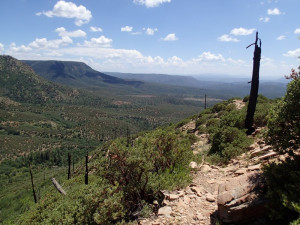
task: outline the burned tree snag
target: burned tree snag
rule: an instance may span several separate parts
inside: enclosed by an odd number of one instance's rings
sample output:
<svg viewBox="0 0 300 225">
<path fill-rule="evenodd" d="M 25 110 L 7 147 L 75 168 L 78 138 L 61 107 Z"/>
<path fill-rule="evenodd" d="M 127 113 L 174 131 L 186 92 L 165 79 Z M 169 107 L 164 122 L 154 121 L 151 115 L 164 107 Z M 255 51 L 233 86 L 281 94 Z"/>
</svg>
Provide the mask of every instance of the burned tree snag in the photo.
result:
<svg viewBox="0 0 300 225">
<path fill-rule="evenodd" d="M 259 84 L 259 72 L 261 56 L 261 41 L 258 37 L 258 32 L 256 32 L 256 39 L 255 43 L 251 44 L 247 48 L 253 45 L 255 45 L 254 55 L 253 62 L 253 70 L 252 77 L 251 88 L 248 106 L 246 118 L 245 123 L 245 128 L 247 129 L 246 133 L 249 135 L 254 131 L 253 124 L 254 112 L 255 114 L 257 100 Z M 260 42 L 259 47 L 258 44 L 258 39 Z"/>
<path fill-rule="evenodd" d="M 68 179 L 72 178 L 71 177 L 71 153 L 68 153 Z"/>
<path fill-rule="evenodd" d="M 34 185 L 33 176 L 30 162 L 29 165 L 29 170 L 31 178 L 32 190 L 33 192 L 34 202 L 37 203 L 37 199 L 35 190 Z"/>
<path fill-rule="evenodd" d="M 52 178 L 52 182 L 55 187 L 61 194 L 66 195 L 66 193 L 61 186 L 56 180 L 55 178 Z"/>
<path fill-rule="evenodd" d="M 85 184 L 88 185 L 88 151 L 86 154 L 85 167 L 86 165 L 85 176 Z"/>
</svg>

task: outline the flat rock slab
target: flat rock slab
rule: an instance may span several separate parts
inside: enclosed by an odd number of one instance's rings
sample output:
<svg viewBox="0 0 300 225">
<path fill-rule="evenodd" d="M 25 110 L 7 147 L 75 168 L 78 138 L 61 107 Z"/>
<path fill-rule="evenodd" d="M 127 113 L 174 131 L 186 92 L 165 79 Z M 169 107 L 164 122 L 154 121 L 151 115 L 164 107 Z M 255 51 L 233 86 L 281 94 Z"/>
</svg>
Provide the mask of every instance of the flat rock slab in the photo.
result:
<svg viewBox="0 0 300 225">
<path fill-rule="evenodd" d="M 247 222 L 260 217 L 266 213 L 266 207 L 267 202 L 261 192 L 262 188 L 264 185 L 264 181 L 260 173 L 256 172 L 249 172 L 245 174 L 231 179 L 219 185 L 217 204 L 218 202 L 218 215 L 222 222 L 238 224 L 239 223 Z"/>
<path fill-rule="evenodd" d="M 159 208 L 158 212 L 158 216 L 171 217 L 172 209 L 170 206 L 164 206 L 166 207 Z"/>
</svg>

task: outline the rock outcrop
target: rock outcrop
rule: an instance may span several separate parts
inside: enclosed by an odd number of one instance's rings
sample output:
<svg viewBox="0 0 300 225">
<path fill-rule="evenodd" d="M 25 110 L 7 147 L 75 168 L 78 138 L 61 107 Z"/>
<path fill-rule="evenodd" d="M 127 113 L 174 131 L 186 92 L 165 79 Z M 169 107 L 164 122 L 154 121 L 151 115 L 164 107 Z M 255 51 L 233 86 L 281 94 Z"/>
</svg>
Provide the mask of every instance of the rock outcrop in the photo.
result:
<svg viewBox="0 0 300 225">
<path fill-rule="evenodd" d="M 230 179 L 222 184 L 219 185 L 217 204 L 218 202 L 218 216 L 221 221 L 225 223 L 243 224 L 243 223 L 258 219 L 263 216 L 266 212 L 267 208 L 266 209 L 267 200 L 263 197 L 265 184 L 263 178 L 259 172 L 249 172 L 245 174 L 237 177 L 235 177 Z"/>
</svg>

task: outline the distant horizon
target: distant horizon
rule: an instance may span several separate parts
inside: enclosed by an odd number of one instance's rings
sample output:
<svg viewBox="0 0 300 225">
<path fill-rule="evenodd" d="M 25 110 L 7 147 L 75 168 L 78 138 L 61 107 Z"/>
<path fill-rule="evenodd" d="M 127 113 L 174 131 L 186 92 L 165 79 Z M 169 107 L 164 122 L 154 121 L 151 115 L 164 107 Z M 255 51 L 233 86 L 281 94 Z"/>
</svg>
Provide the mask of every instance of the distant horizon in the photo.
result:
<svg viewBox="0 0 300 225">
<path fill-rule="evenodd" d="M 300 26 L 297 19 L 299 0 L 248 0 L 240 1 L 230 0 L 226 1 L 218 0 L 205 1 L 193 0 L 116 0 L 112 1 L 102 0 L 97 1 L 69 0 L 34 1 L 24 0 L 12 0 L 8 1 L 0 1 L 0 27 L 3 34 L 0 38 L 0 54 L 7 54 L 22 60 L 44 60 L 82 61 L 98 71 L 111 71 L 129 73 L 151 73 L 192 75 L 205 73 L 220 74 L 230 74 L 234 76 L 247 76 L 252 74 L 253 45 L 246 50 L 247 46 L 255 41 L 255 34 L 257 30 L 262 41 L 262 48 L 261 71 L 262 77 L 279 79 L 285 75 L 289 74 L 291 69 L 300 66 L 300 44 Z"/>
<path fill-rule="evenodd" d="M 252 71 L 251 74 L 235 74 L 215 73 L 206 73 L 206 72 L 195 74 L 179 74 L 173 73 L 175 74 L 167 73 L 159 73 L 161 72 L 156 73 L 138 72 L 130 72 L 110 71 L 104 71 L 93 68 L 93 65 L 89 65 L 88 63 L 83 61 L 69 60 L 65 60 L 45 59 L 40 60 L 30 59 L 17 59 L 20 60 L 25 60 L 31 61 L 29 60 L 36 61 L 56 61 L 73 62 L 77 62 L 84 63 L 89 66 L 93 69 L 100 72 L 105 73 L 116 73 L 135 74 L 150 74 L 161 75 L 180 76 L 188 76 L 192 77 L 211 76 L 219 76 L 232 78 L 241 79 L 251 79 L 252 77 Z M 283 77 L 267 76 L 262 76 L 260 73 L 260 80 L 262 81 L 266 80 L 267 81 L 275 79 L 276 81 L 280 80 L 285 80 L 285 79 L 284 75 L 288 75 L 288 73 L 283 75 L 281 76 Z M 214 79 L 209 79 L 211 80 L 218 79 L 216 78 L 212 78 Z"/>
</svg>

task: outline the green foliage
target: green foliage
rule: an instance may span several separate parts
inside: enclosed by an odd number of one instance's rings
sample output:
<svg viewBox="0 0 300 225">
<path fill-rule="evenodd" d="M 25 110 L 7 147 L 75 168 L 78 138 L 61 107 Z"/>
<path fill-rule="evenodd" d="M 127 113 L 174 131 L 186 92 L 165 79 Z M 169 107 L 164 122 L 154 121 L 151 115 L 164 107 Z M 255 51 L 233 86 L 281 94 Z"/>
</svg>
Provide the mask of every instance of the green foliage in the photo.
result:
<svg viewBox="0 0 300 225">
<path fill-rule="evenodd" d="M 300 140 L 300 118 L 299 114 L 300 110 L 300 73 L 293 70 L 291 74 L 288 78 L 294 79 L 288 84 L 287 92 L 283 99 L 277 102 L 277 104 L 273 107 L 269 116 L 267 139 L 270 145 L 271 143 L 277 152 L 284 153 L 288 152 L 289 156 L 283 161 L 278 164 L 273 163 L 265 168 L 265 175 L 267 183 L 268 191 L 267 193 L 272 203 L 271 212 L 271 217 L 275 222 L 277 224 L 287 224 L 294 225 L 300 223 L 300 158 L 299 154 Z"/>
<path fill-rule="evenodd" d="M 226 163 L 231 159 L 234 158 L 244 152 L 248 146 L 252 143 L 252 140 L 247 137 L 244 130 L 239 129 L 235 127 L 233 127 L 228 126 L 220 129 L 219 131 L 214 134 L 212 142 L 212 146 L 210 152 L 210 154 L 217 154 L 222 158 L 221 162 Z"/>
<path fill-rule="evenodd" d="M 228 163 L 229 160 L 236 157 L 245 151 L 248 146 L 253 142 L 246 134 L 244 128 L 244 122 L 246 115 L 246 106 L 238 110 L 233 103 L 234 99 L 233 99 L 217 104 L 210 109 L 208 109 L 205 111 L 201 112 L 196 122 L 196 126 L 199 133 L 209 132 L 209 139 L 212 144 L 207 160 L 215 164 L 219 164 Z M 260 115 L 259 113 L 256 115 Z M 256 118 L 260 118 L 259 116 Z"/>
<path fill-rule="evenodd" d="M 151 203 L 157 197 L 160 190 L 165 189 L 171 189 L 186 184 L 189 179 L 188 172 L 188 165 L 193 156 L 190 150 L 191 141 L 190 143 L 188 136 L 183 136 L 175 132 L 174 128 L 170 127 L 165 129 L 158 129 L 143 136 L 136 139 L 131 146 L 127 147 L 125 139 L 116 140 L 109 148 L 109 154 L 107 164 L 103 172 L 103 176 L 112 184 L 117 181 L 123 188 L 126 198 L 125 206 L 133 211 L 140 207 L 143 200 Z"/>
<path fill-rule="evenodd" d="M 110 186 L 100 179 L 91 183 L 88 186 L 83 184 L 81 185 L 76 184 L 74 187 L 69 187 L 67 194 L 63 199 L 59 193 L 51 193 L 46 196 L 28 213 L 24 214 L 18 223 L 23 224 L 96 224 L 115 224 L 115 222 L 120 221 L 122 217 L 124 217 L 126 211 L 121 203 L 124 196 L 118 189 L 118 185 Z"/>
<path fill-rule="evenodd" d="M 189 170 L 189 163 L 193 157 L 190 147 L 191 143 L 194 139 L 191 134 L 185 135 L 177 131 L 174 126 L 169 126 L 131 138 L 128 144 L 127 138 L 120 138 L 113 141 L 102 149 L 107 151 L 104 158 L 101 153 L 97 155 L 89 165 L 93 172 L 89 179 L 89 185 L 79 184 L 84 182 L 80 176 L 65 182 L 64 187 L 67 193 L 67 196 L 62 196 L 57 193 L 51 193 L 40 200 L 38 204 L 22 216 L 19 220 L 21 224 L 110 224 L 124 224 L 137 216 L 142 216 L 149 215 L 152 210 L 151 205 L 154 199 L 160 200 L 160 190 L 165 189 L 172 189 L 184 186 L 190 181 Z"/>
<path fill-rule="evenodd" d="M 291 81 L 288 85 L 287 92 L 282 101 L 279 102 L 272 110 L 269 117 L 269 121 L 268 125 L 269 129 L 268 134 L 268 139 L 269 143 L 273 145 L 278 151 L 283 152 L 290 150 L 296 150 L 300 148 L 300 118 L 299 114 L 300 110 L 300 79 L 296 79 Z"/>
<path fill-rule="evenodd" d="M 300 156 L 296 156 L 292 158 L 288 158 L 285 162 L 278 164 L 273 163 L 265 167 L 264 174 L 266 178 L 268 190 L 267 194 L 272 204 L 270 208 L 272 221 L 273 219 L 275 224 L 299 224 L 300 218 L 300 189 L 299 191 L 300 183 Z"/>
</svg>

